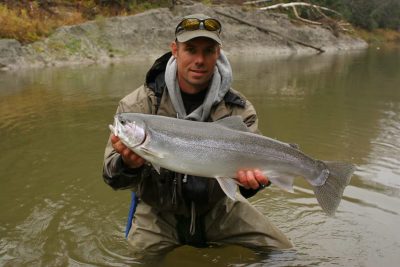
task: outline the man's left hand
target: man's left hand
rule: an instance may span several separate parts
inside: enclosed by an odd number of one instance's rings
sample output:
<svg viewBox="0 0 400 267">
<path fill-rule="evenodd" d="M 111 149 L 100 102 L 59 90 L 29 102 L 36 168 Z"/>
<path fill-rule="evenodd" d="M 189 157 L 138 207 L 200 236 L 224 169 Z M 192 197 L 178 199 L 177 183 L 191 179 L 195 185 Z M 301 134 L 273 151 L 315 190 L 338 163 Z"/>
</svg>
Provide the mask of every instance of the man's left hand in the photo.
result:
<svg viewBox="0 0 400 267">
<path fill-rule="evenodd" d="M 267 177 L 266 177 L 260 170 L 257 169 L 253 170 L 239 170 L 237 173 L 237 178 L 239 182 L 244 188 L 249 189 L 251 189 L 250 188 L 255 190 L 260 188 L 260 186 L 264 186 L 262 187 L 268 186 L 270 182 L 269 181 Z"/>
</svg>

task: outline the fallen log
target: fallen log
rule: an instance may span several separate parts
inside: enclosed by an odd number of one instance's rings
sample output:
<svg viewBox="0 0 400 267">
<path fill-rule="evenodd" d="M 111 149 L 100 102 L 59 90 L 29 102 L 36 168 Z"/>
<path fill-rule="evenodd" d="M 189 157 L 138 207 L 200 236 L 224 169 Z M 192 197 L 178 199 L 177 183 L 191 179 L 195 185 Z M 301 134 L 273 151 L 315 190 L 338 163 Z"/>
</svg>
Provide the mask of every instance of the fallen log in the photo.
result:
<svg viewBox="0 0 400 267">
<path fill-rule="evenodd" d="M 285 3 L 277 4 L 265 7 L 259 8 L 259 10 L 269 10 L 280 9 L 282 8 L 287 9 L 291 8 L 296 19 L 307 24 L 318 25 L 325 27 L 332 31 L 335 36 L 338 36 L 340 30 L 344 32 L 351 31 L 344 27 L 345 25 L 341 19 L 343 17 L 340 13 L 334 10 L 325 7 L 307 3 L 301 2 L 293 2 L 291 3 Z M 319 21 L 314 21 L 314 20 L 302 18 L 297 11 L 296 7 L 307 7 L 318 14 L 322 19 L 319 19 Z M 327 15 L 323 11 L 332 13 L 340 18 L 340 19 L 334 19 Z"/>
<path fill-rule="evenodd" d="M 341 17 L 343 16 L 338 12 L 334 10 L 324 7 L 312 4 L 301 2 L 293 2 L 291 3 L 287 3 L 277 4 L 265 7 L 259 8 L 261 10 L 268 10 L 275 9 L 292 7 L 301 6 L 306 6 L 315 8 L 331 12 Z"/>
<path fill-rule="evenodd" d="M 257 0 L 253 1 L 247 1 L 242 4 L 244 5 L 255 5 L 267 2 L 271 2 L 273 0 Z"/>
<path fill-rule="evenodd" d="M 270 34 L 270 33 L 278 36 L 282 38 L 287 41 L 293 42 L 306 47 L 312 48 L 316 50 L 320 53 L 326 52 L 322 49 L 323 48 L 313 46 L 313 45 L 306 43 L 291 37 L 285 35 L 273 30 L 260 26 L 248 21 L 242 19 L 220 11 L 216 10 L 215 12 L 218 14 L 228 17 L 246 25 L 254 27 L 261 31 L 266 32 L 264 33 Z"/>
</svg>

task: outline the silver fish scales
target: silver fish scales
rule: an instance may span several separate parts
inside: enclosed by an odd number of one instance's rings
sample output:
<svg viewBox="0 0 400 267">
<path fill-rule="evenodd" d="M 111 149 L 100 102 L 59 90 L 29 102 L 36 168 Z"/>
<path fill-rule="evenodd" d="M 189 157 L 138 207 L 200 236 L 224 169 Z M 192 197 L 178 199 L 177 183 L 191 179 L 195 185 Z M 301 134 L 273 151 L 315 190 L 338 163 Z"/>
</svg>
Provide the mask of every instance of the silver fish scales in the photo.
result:
<svg viewBox="0 0 400 267">
<path fill-rule="evenodd" d="M 321 207 L 329 215 L 334 215 L 342 197 L 345 188 L 349 183 L 356 166 L 350 163 L 331 161 L 320 161 L 306 155 L 295 146 L 250 132 L 239 116 L 229 117 L 212 123 L 183 120 L 161 116 L 136 113 L 120 113 L 115 116 L 114 125 L 109 127 L 112 131 L 126 146 L 151 163 L 158 170 L 162 167 L 180 173 L 217 179 L 222 189 L 230 198 L 235 199 L 237 184 L 235 177 L 238 170 L 245 169 L 259 169 L 267 176 L 272 183 L 288 191 L 293 191 L 293 182 L 296 177 L 303 177 L 310 184 Z"/>
</svg>

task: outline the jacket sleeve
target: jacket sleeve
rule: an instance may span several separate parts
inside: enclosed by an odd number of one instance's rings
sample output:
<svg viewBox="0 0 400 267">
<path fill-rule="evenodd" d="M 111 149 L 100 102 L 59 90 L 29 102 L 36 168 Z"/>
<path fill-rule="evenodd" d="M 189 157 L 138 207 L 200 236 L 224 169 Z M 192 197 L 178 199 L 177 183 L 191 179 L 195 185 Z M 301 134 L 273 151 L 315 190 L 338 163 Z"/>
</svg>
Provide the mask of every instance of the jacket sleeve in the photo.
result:
<svg viewBox="0 0 400 267">
<path fill-rule="evenodd" d="M 143 168 L 132 169 L 124 165 L 122 158 L 113 148 L 111 142 L 111 133 L 110 135 L 105 149 L 103 167 L 103 178 L 106 183 L 114 189 L 123 189 L 130 188 L 136 191 L 142 174 Z M 151 112 L 151 101 L 146 89 L 143 85 L 120 101 L 116 113 L 126 112 L 149 113 Z"/>
</svg>

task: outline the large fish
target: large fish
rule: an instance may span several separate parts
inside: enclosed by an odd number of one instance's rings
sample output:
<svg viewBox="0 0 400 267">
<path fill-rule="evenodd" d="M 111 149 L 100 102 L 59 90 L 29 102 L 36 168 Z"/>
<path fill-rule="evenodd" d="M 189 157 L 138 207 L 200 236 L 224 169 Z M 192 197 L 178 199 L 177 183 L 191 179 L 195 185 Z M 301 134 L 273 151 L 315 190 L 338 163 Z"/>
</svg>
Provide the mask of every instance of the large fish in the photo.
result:
<svg viewBox="0 0 400 267">
<path fill-rule="evenodd" d="M 160 167 L 184 174 L 213 178 L 217 179 L 222 189 L 230 198 L 235 199 L 237 187 L 236 174 L 239 169 L 260 169 L 269 179 L 272 183 L 286 190 L 293 191 L 293 181 L 295 177 L 304 177 L 312 187 L 319 204 L 328 215 L 334 215 L 342 197 L 344 189 L 349 183 L 356 166 L 350 163 L 316 160 L 306 155 L 295 146 L 250 132 L 239 116 L 228 117 L 215 122 L 199 122 L 184 120 L 161 116 L 135 113 L 121 113 L 114 116 L 114 126 L 110 125 L 111 131 L 130 149 L 151 163 L 159 171 Z"/>
</svg>

